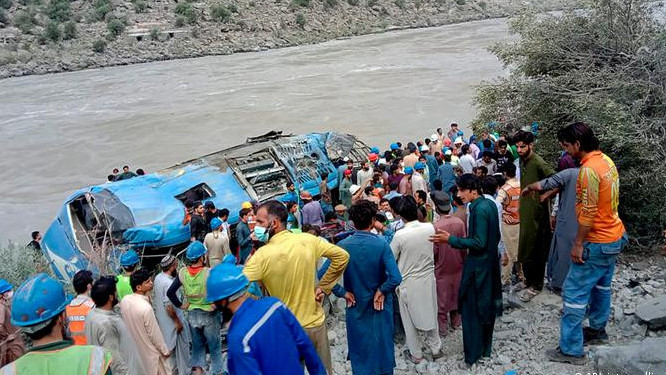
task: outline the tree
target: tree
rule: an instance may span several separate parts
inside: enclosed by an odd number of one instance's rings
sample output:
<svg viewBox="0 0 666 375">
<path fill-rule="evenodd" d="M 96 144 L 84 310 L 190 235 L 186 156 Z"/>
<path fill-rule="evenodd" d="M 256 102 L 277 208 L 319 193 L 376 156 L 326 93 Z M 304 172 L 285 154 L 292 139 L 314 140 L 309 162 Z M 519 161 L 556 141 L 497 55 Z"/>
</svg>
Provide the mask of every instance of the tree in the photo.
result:
<svg viewBox="0 0 666 375">
<path fill-rule="evenodd" d="M 67 21 L 72 17 L 72 13 L 69 0 L 51 0 L 48 5 L 46 10 L 47 14 L 51 20 L 59 22 L 63 22 Z"/>
<path fill-rule="evenodd" d="M 116 18 L 111 18 L 107 24 L 107 28 L 110 34 L 116 37 L 123 33 L 123 32 L 125 28 L 125 24 L 120 20 Z"/>
<path fill-rule="evenodd" d="M 77 33 L 76 23 L 72 21 L 69 21 L 63 25 L 63 39 L 66 40 L 70 40 L 75 38 Z"/>
<path fill-rule="evenodd" d="M 510 134 L 516 130 L 535 121 L 539 123 L 537 148 L 548 160 L 555 162 L 561 151 L 556 138 L 557 131 L 572 122 L 583 121 L 591 125 L 601 141 L 601 149 L 613 158 L 619 170 L 621 179 L 620 214 L 634 240 L 640 245 L 656 240 L 666 222 L 666 145 L 662 144 L 666 134 L 666 30 L 653 15 L 653 3 L 646 0 L 598 0 L 587 3 L 589 11 L 568 11 L 558 15 L 522 15 L 511 22 L 511 31 L 521 37 L 516 41 L 497 45 L 490 48 L 511 71 L 509 76 L 478 86 L 476 100 L 480 113 L 474 124 L 475 130 L 489 129 Z"/>
<path fill-rule="evenodd" d="M 102 53 L 105 51 L 107 44 L 105 40 L 101 39 L 98 39 L 93 42 L 93 46 L 92 47 L 94 52 L 98 53 Z"/>
<path fill-rule="evenodd" d="M 62 37 L 62 33 L 61 31 L 58 23 L 54 21 L 48 21 L 50 22 L 46 25 L 45 32 L 44 36 L 48 39 L 54 42 L 58 42 L 61 38 Z"/>
</svg>

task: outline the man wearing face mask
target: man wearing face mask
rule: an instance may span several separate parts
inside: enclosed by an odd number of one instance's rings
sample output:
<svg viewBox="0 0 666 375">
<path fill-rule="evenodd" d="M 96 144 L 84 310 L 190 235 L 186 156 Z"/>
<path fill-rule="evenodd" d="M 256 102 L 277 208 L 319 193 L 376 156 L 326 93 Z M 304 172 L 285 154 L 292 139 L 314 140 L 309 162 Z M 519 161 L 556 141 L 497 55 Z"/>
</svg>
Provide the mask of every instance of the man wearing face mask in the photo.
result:
<svg viewBox="0 0 666 375">
<path fill-rule="evenodd" d="M 0 374 L 29 374 L 52 375 L 66 374 L 71 375 L 110 374 L 111 353 L 100 347 L 87 345 L 74 345 L 67 335 L 67 320 L 65 309 L 70 300 L 65 294 L 63 287 L 54 279 L 42 272 L 26 280 L 17 290 L 12 302 L 11 319 L 12 324 L 24 331 L 33 342 L 32 349 L 21 357 L 0 369 Z"/>
<path fill-rule="evenodd" d="M 219 310 L 231 321 L 228 334 L 228 369 L 230 374 L 264 374 L 277 373 L 292 374 L 303 373 L 303 361 L 310 375 L 326 375 L 326 370 L 312 343 L 294 316 L 281 301 L 274 297 L 268 297 L 257 300 L 251 298 L 248 289 L 250 284 L 241 267 L 236 266 L 233 261 L 227 263 L 228 258 L 211 270 L 206 285 L 208 302 L 214 303 Z"/>
<path fill-rule="evenodd" d="M 85 326 L 86 339 L 89 344 L 100 346 L 112 353 L 112 359 L 111 368 L 113 375 L 140 375 L 145 374 L 143 367 L 137 353 L 136 345 L 120 315 L 114 308 L 119 303 L 116 293 L 115 276 L 106 276 L 101 278 L 92 285 L 91 294 L 92 300 L 96 305 L 86 317 Z"/>
<path fill-rule="evenodd" d="M 215 375 L 222 374 L 223 368 L 221 353 L 221 342 L 220 333 L 221 327 L 219 315 L 212 305 L 206 301 L 206 280 L 209 274 L 210 268 L 205 266 L 206 262 L 206 249 L 201 242 L 195 241 L 188 246 L 186 252 L 186 258 L 191 265 L 181 268 L 166 294 L 173 305 L 184 310 L 188 310 L 187 320 L 192 338 L 191 365 L 193 373 L 202 375 L 206 367 L 206 346 L 211 356 L 211 364 L 210 373 Z M 182 287 L 186 302 L 181 302 L 177 295 L 177 290 Z"/>
<path fill-rule="evenodd" d="M 268 201 L 258 208 L 256 217 L 257 223 L 254 234 L 258 240 L 266 244 L 248 260 L 243 272 L 249 280 L 261 282 L 271 296 L 279 298 L 291 310 L 305 330 L 329 374 L 333 374 L 331 358 L 324 313 L 321 303 L 326 294 L 330 294 L 333 287 L 344 271 L 349 260 L 349 254 L 341 248 L 309 234 L 303 233 L 292 233 L 286 230 L 287 211 L 284 205 L 277 201 Z M 319 287 L 315 288 L 315 273 L 317 260 L 323 257 L 331 261 L 328 271 L 324 274 L 319 283 Z"/>
<path fill-rule="evenodd" d="M 0 279 L 0 367 L 12 362 L 20 357 L 26 351 L 25 344 L 18 329 L 11 322 L 11 302 L 13 294 L 13 287 L 6 279 Z"/>
</svg>

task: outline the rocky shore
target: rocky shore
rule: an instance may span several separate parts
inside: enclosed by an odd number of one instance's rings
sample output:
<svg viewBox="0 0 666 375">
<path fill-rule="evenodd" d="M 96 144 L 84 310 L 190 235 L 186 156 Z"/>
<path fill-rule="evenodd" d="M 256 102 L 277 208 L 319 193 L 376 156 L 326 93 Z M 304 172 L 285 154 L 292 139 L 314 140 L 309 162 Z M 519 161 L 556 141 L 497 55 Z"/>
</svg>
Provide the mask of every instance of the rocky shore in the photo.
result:
<svg viewBox="0 0 666 375">
<path fill-rule="evenodd" d="M 173 59 L 254 51 L 321 42 L 334 39 L 407 28 L 428 27 L 460 22 L 513 15 L 527 8 L 537 11 L 555 10 L 577 2 L 566 0 L 270 0 L 266 1 L 246 0 L 139 0 L 0 0 L 0 78 L 36 74 L 41 74 Z"/>
<path fill-rule="evenodd" d="M 542 375 L 587 373 L 614 374 L 645 374 L 647 370 L 655 374 L 666 373 L 666 308 L 656 303 L 666 298 L 666 258 L 662 256 L 629 262 L 625 259 L 618 263 L 613 283 L 612 311 L 607 331 L 611 340 L 608 346 L 592 346 L 587 348 L 589 355 L 588 365 L 583 367 L 549 362 L 545 359 L 544 350 L 558 346 L 560 314 L 562 306 L 561 299 L 558 295 L 545 291 L 529 303 L 520 307 L 514 298 L 505 294 L 505 307 L 505 314 L 496 321 L 492 357 L 467 369 L 463 361 L 462 330 L 449 333 L 443 340 L 446 356 L 434 362 L 425 361 L 416 366 L 406 361 L 401 354 L 404 348 L 404 340 L 398 342 L 395 347 L 397 367 L 395 373 L 399 375 L 416 374 L 475 374 L 500 375 L 512 370 L 521 375 L 532 374 Z M 344 319 L 344 300 L 336 300 L 337 312 L 329 318 L 329 337 L 332 341 L 332 353 L 336 375 L 352 373 L 350 362 L 346 361 L 347 351 L 346 333 Z M 641 320 L 647 318 L 641 310 L 653 308 L 651 321 Z"/>
</svg>

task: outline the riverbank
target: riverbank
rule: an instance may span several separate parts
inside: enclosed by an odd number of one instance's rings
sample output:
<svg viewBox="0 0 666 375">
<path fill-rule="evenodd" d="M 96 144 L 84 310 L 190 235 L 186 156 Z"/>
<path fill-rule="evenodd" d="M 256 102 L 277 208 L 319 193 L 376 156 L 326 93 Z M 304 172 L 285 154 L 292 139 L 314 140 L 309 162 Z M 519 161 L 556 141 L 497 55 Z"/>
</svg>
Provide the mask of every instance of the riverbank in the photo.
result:
<svg viewBox="0 0 666 375">
<path fill-rule="evenodd" d="M 37 74 L 42 74 L 155 61 L 229 54 L 317 43 L 336 39 L 400 29 L 430 27 L 513 15 L 528 7 L 537 11 L 557 10 L 573 2 L 566 0 L 535 0 L 529 1 L 503 0 L 277 0 L 262 2 L 251 0 L 234 0 L 224 3 L 213 0 L 177 3 L 169 0 L 158 0 L 148 3 L 143 0 L 97 0 L 93 2 L 77 0 L 70 3 L 63 0 L 2 0 L 9 8 L 0 19 L 0 53 L 0 78 Z"/>
</svg>

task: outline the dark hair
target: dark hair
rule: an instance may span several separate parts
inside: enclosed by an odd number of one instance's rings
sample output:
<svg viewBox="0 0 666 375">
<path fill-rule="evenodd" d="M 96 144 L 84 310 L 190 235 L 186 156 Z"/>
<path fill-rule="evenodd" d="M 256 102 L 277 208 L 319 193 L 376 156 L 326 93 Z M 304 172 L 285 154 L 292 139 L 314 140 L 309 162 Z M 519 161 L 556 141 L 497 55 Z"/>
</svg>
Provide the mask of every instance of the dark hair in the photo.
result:
<svg viewBox="0 0 666 375">
<path fill-rule="evenodd" d="M 250 212 L 253 210 L 250 208 L 242 208 L 239 212 L 239 217 L 241 217 L 245 216 Z"/>
<path fill-rule="evenodd" d="M 136 170 L 136 174 L 140 176 L 145 175 L 145 171 L 141 168 L 139 168 Z"/>
<path fill-rule="evenodd" d="M 367 200 L 360 200 L 351 206 L 349 210 L 349 219 L 353 222 L 355 227 L 360 230 L 365 230 L 369 229 L 372 224 L 372 220 L 374 216 L 377 212 L 377 208 L 376 204 Z"/>
<path fill-rule="evenodd" d="M 451 123 L 450 127 L 453 128 L 454 127 L 458 127 L 458 124 L 456 123 Z"/>
<path fill-rule="evenodd" d="M 426 201 L 427 199 L 427 194 L 426 192 L 422 190 L 418 190 L 417 192 L 416 190 L 416 194 L 421 200 Z"/>
<path fill-rule="evenodd" d="M 326 222 L 337 219 L 337 216 L 335 212 L 331 211 L 330 211 L 325 214 L 324 221 Z"/>
<path fill-rule="evenodd" d="M 112 174 L 111 174 L 107 176 L 107 180 L 111 182 L 115 181 L 115 176 Z"/>
<path fill-rule="evenodd" d="M 516 176 L 516 171 L 517 169 L 514 163 L 505 163 L 502 168 L 503 172 L 510 178 L 515 178 Z"/>
<path fill-rule="evenodd" d="M 506 180 L 503 175 L 499 174 L 496 174 L 491 177 L 494 178 L 496 182 L 498 187 L 503 187 L 506 182 Z"/>
<path fill-rule="evenodd" d="M 450 164 L 451 160 L 451 155 L 448 154 L 444 154 L 443 159 L 445 162 L 449 162 Z"/>
<path fill-rule="evenodd" d="M 484 147 L 485 148 L 491 148 L 492 146 L 492 141 L 489 139 L 485 139 L 485 141 L 484 139 L 482 143 Z"/>
<path fill-rule="evenodd" d="M 389 200 L 389 204 L 392 210 L 397 213 L 397 210 L 398 204 L 403 198 L 403 196 L 398 196 L 394 197 Z"/>
<path fill-rule="evenodd" d="M 493 154 L 491 151 L 485 151 L 482 153 L 482 157 L 486 157 L 486 156 L 491 158 L 492 160 Z"/>
<path fill-rule="evenodd" d="M 433 190 L 434 190 L 438 191 L 443 189 L 443 184 L 441 180 L 437 179 L 433 181 Z"/>
<path fill-rule="evenodd" d="M 195 208 L 196 209 L 200 207 L 198 206 L 203 206 L 203 203 L 200 201 L 196 201 L 195 203 L 194 201 L 193 208 Z"/>
<path fill-rule="evenodd" d="M 482 179 L 481 183 L 483 192 L 484 194 L 493 195 L 497 192 L 498 184 L 497 180 L 492 176 L 486 176 L 486 177 Z"/>
<path fill-rule="evenodd" d="M 418 206 L 414 198 L 410 195 L 402 198 L 397 204 L 397 212 L 405 221 L 410 222 L 418 219 L 417 210 Z"/>
<path fill-rule="evenodd" d="M 74 289 L 77 294 L 82 294 L 86 292 L 88 285 L 93 284 L 93 275 L 91 271 L 87 270 L 79 270 L 74 276 L 72 280 L 73 285 Z"/>
<path fill-rule="evenodd" d="M 528 145 L 533 143 L 535 138 L 534 137 L 533 133 L 527 131 L 521 130 L 520 130 L 514 135 L 514 139 L 515 143 L 521 142 L 526 144 Z"/>
<path fill-rule="evenodd" d="M 328 176 L 329 174 L 326 172 L 322 172 L 320 176 L 321 180 L 325 180 Z"/>
<path fill-rule="evenodd" d="M 123 169 L 127 169 L 125 168 L 129 169 L 129 166 L 125 165 L 124 167 L 123 165 Z"/>
<path fill-rule="evenodd" d="M 474 167 L 478 170 L 482 171 L 483 174 L 486 175 L 488 174 L 488 168 L 486 166 L 480 165 L 482 166 Z"/>
<path fill-rule="evenodd" d="M 466 144 L 464 144 L 461 148 L 461 150 L 463 155 L 467 154 L 470 148 L 470 146 Z"/>
<path fill-rule="evenodd" d="M 262 209 L 266 210 L 268 215 L 273 216 L 279 219 L 282 224 L 286 225 L 287 220 L 288 216 L 288 211 L 284 204 L 276 200 L 271 200 L 262 204 L 257 210 L 258 211 Z"/>
<path fill-rule="evenodd" d="M 425 145 L 430 145 L 431 141 L 429 138 L 425 138 L 424 141 Z"/>
<path fill-rule="evenodd" d="M 392 191 L 397 189 L 399 185 L 397 182 L 393 181 L 392 180 L 389 184 L 389 189 Z"/>
<path fill-rule="evenodd" d="M 573 144 L 579 141 L 580 145 L 580 150 L 587 152 L 595 151 L 599 149 L 599 140 L 594 134 L 591 128 L 586 124 L 582 122 L 578 122 L 571 124 L 564 128 L 559 130 L 557 135 L 558 141 Z"/>
<path fill-rule="evenodd" d="M 113 276 L 103 276 L 93 284 L 91 291 L 91 297 L 93 301 L 98 307 L 104 305 L 109 301 L 109 297 L 116 294 L 116 278 Z"/>
<path fill-rule="evenodd" d="M 33 231 L 31 234 L 32 239 L 35 240 L 36 240 L 40 233 L 39 231 Z"/>
<path fill-rule="evenodd" d="M 451 198 L 455 204 L 460 206 L 464 205 L 464 201 L 458 196 L 458 187 L 454 185 L 454 186 L 451 187 L 449 191 L 449 194 Z"/>
<path fill-rule="evenodd" d="M 392 164 L 390 167 L 390 173 L 392 174 L 397 171 L 399 170 L 399 166 L 396 164 Z"/>
<path fill-rule="evenodd" d="M 381 198 L 379 202 L 380 204 L 385 203 L 383 202 L 389 203 L 389 200 L 385 198 Z"/>
<path fill-rule="evenodd" d="M 498 148 L 503 147 L 507 147 L 508 145 L 506 141 L 504 140 L 500 140 L 497 142 L 497 146 Z"/>
<path fill-rule="evenodd" d="M 374 189 L 374 187 L 372 186 L 367 186 L 364 191 L 366 195 L 371 195 Z"/>
<path fill-rule="evenodd" d="M 114 168 L 112 171 L 112 173 L 119 173 L 119 169 L 118 168 Z"/>
<path fill-rule="evenodd" d="M 456 183 L 459 190 L 469 190 L 476 191 L 480 194 L 482 194 L 482 190 L 481 181 L 476 175 L 467 173 L 457 178 Z"/>
<path fill-rule="evenodd" d="M 138 286 L 142 284 L 148 280 L 152 277 L 151 273 L 147 270 L 142 268 L 143 269 L 139 269 L 133 273 L 130 277 L 130 285 L 133 292 L 136 292 Z"/>
<path fill-rule="evenodd" d="M 288 211 L 291 211 L 292 208 L 297 205 L 297 202 L 289 201 L 291 202 L 287 202 L 286 207 Z"/>
<path fill-rule="evenodd" d="M 122 266 L 123 270 L 127 272 L 135 272 L 133 271 L 137 268 L 138 264 L 133 264 L 135 265 L 126 266 Z"/>
<path fill-rule="evenodd" d="M 39 340 L 45 337 L 51 333 L 55 325 L 59 318 L 63 315 L 64 311 L 52 318 L 46 326 L 36 331 L 31 333 L 27 332 L 26 333 L 29 338 L 34 341 Z"/>
<path fill-rule="evenodd" d="M 222 208 L 218 213 L 218 217 L 222 217 L 229 216 L 230 212 L 227 208 Z"/>
<path fill-rule="evenodd" d="M 185 204 L 184 204 L 186 208 L 193 208 L 194 204 L 194 202 L 190 200 L 185 201 Z"/>
<path fill-rule="evenodd" d="M 285 188 L 288 188 L 295 185 L 294 184 L 292 181 L 288 181 L 285 186 L 287 187 Z"/>
<path fill-rule="evenodd" d="M 312 231 L 315 232 L 316 237 L 321 235 L 321 230 L 318 226 L 309 224 L 304 224 L 302 227 L 302 232 L 305 233 Z"/>
</svg>

